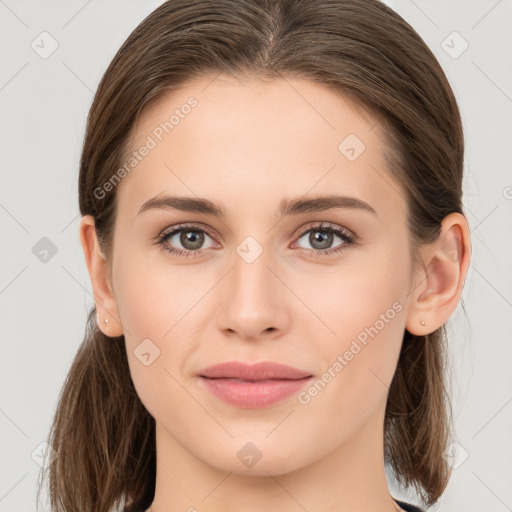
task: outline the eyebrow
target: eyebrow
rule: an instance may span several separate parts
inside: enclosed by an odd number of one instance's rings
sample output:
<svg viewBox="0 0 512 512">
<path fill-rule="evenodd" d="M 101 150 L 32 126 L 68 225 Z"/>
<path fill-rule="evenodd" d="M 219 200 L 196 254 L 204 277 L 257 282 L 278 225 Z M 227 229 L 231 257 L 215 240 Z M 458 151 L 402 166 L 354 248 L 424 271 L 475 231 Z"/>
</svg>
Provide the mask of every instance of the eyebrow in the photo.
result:
<svg viewBox="0 0 512 512">
<path fill-rule="evenodd" d="M 282 216 L 293 215 L 310 212 L 318 212 L 338 208 L 356 209 L 369 212 L 377 216 L 375 209 L 367 203 L 357 198 L 348 196 L 328 195 L 302 199 L 304 198 L 289 199 L 282 199 L 280 206 L 280 212 Z M 168 209 L 208 215 L 220 218 L 226 218 L 226 214 L 222 207 L 206 199 L 193 197 L 159 195 L 150 199 L 143 204 L 139 210 L 138 215 L 148 210 L 155 209 Z"/>
</svg>

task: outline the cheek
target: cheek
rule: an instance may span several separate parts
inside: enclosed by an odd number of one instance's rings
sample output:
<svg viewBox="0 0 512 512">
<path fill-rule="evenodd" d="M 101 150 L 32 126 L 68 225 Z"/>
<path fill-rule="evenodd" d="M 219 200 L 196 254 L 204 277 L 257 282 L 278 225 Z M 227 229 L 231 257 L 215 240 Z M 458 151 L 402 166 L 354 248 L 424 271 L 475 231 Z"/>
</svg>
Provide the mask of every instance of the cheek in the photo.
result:
<svg viewBox="0 0 512 512">
<path fill-rule="evenodd" d="M 170 335 L 174 327 L 186 313 L 190 306 L 191 295 L 195 294 L 184 293 L 184 285 L 180 271 L 174 271 L 171 267 L 162 266 L 163 257 L 156 249 L 149 252 L 136 249 L 130 252 L 125 252 L 126 256 L 119 256 L 114 263 L 114 277 L 117 304 L 122 323 L 128 334 L 124 336 L 132 343 L 139 343 L 145 338 L 155 339 L 155 343 L 160 343 L 166 335 Z M 118 247 L 119 254 L 123 254 L 122 248 Z"/>
<path fill-rule="evenodd" d="M 309 275 L 307 280 L 297 274 L 295 282 L 290 285 L 314 314 L 311 324 L 321 335 L 316 337 L 325 340 L 325 346 L 340 349 L 342 344 L 355 338 L 360 334 L 364 342 L 365 329 L 375 325 L 378 331 L 386 337 L 388 332 L 391 335 L 400 331 L 399 324 L 404 321 L 398 310 L 405 309 L 404 301 L 409 287 L 407 259 L 398 258 L 396 254 L 381 252 L 354 262 L 355 258 L 328 269 L 318 269 L 315 276 L 314 269 L 307 270 Z"/>
<path fill-rule="evenodd" d="M 374 257 L 371 262 L 358 261 L 358 264 L 334 269 L 328 279 L 322 278 L 321 283 L 322 293 L 309 293 L 305 286 L 297 295 L 308 297 L 308 305 L 312 311 L 319 312 L 319 322 L 312 321 L 308 338 L 316 340 L 315 350 L 322 367 L 316 369 L 322 373 L 315 387 L 304 400 L 326 405 L 335 403 L 341 406 L 337 409 L 343 416 L 347 410 L 360 417 L 375 410 L 376 406 L 384 401 L 396 367 L 404 333 L 406 308 L 404 302 L 409 286 L 407 260 L 383 251 L 378 257 Z"/>
<path fill-rule="evenodd" d="M 178 403 L 182 399 L 187 400 L 178 381 L 182 380 L 183 364 L 196 348 L 195 344 L 199 338 L 194 330 L 198 324 L 197 319 L 201 299 L 211 284 L 206 279 L 204 287 L 197 286 L 192 267 L 189 273 L 183 268 L 175 270 L 165 263 L 165 259 L 160 255 L 155 258 L 133 251 L 114 260 L 114 276 L 116 301 L 121 322 L 124 328 L 127 356 L 134 385 L 141 400 L 151 414 L 158 410 L 158 397 L 165 396 L 172 397 L 172 401 Z M 118 247 L 119 254 L 124 254 L 120 243 Z"/>
</svg>

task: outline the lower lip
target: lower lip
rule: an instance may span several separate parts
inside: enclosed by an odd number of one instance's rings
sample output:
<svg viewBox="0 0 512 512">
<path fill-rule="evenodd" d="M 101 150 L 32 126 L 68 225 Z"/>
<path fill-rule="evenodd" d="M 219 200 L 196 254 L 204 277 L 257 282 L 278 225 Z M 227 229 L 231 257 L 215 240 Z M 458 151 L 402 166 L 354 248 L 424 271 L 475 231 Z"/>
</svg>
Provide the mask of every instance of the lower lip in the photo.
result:
<svg viewBox="0 0 512 512">
<path fill-rule="evenodd" d="M 246 381 L 235 379 L 222 378 L 212 379 L 201 376 L 201 379 L 212 393 L 222 400 L 236 406 L 249 409 L 262 408 L 276 403 L 295 393 L 298 393 L 312 377 L 300 379 L 276 379 L 256 381 Z"/>
</svg>

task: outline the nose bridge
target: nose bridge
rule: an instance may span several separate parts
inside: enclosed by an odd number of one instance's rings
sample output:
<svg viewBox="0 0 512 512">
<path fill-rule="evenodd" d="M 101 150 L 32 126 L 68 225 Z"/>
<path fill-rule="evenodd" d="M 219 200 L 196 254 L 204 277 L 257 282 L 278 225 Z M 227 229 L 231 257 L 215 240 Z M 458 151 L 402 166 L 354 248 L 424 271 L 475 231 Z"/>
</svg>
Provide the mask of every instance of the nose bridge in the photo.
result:
<svg viewBox="0 0 512 512">
<path fill-rule="evenodd" d="M 244 338 L 255 338 L 270 328 L 277 329 L 283 329 L 283 321 L 285 317 L 282 284 L 271 269 L 274 258 L 270 250 L 265 247 L 252 237 L 246 237 L 235 249 L 232 262 L 232 270 L 229 277 L 226 281 L 227 288 L 219 319 L 219 328 L 235 331 Z"/>
<path fill-rule="evenodd" d="M 275 278 L 269 267 L 273 258 L 270 249 L 262 245 L 253 237 L 246 237 L 236 248 L 233 262 L 234 268 L 232 274 L 232 293 L 237 296 L 242 306 L 248 299 L 250 302 L 261 301 L 270 302 L 272 294 L 271 289 L 275 287 Z"/>
</svg>

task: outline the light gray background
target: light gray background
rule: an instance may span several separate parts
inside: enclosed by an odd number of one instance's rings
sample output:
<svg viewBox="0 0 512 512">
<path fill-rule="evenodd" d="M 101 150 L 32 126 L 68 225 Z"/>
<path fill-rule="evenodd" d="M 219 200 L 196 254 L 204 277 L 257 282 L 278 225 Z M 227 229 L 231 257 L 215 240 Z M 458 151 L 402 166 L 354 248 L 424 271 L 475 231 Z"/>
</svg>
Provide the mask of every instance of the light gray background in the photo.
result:
<svg viewBox="0 0 512 512">
<path fill-rule="evenodd" d="M 39 470 L 37 454 L 47 434 L 63 381 L 83 335 L 87 309 L 93 304 L 89 279 L 78 237 L 79 216 L 77 194 L 78 164 L 88 110 L 101 75 L 126 36 L 162 1 L 30 1 L 0 0 L 1 53 L 0 88 L 2 141 L 0 153 L 1 170 L 0 221 L 2 237 L 0 292 L 2 324 L 0 426 L 1 430 L 0 507 L 1 512 L 35 511 L 35 496 Z M 437 510 L 459 512 L 500 512 L 512 509 L 512 389 L 510 321 L 512 317 L 512 148 L 512 62 L 512 4 L 510 0 L 449 1 L 445 0 L 392 0 L 387 2 L 417 30 L 439 59 L 452 85 L 462 112 L 466 138 L 465 205 L 472 234 L 473 256 L 464 292 L 467 318 L 460 306 L 450 322 L 457 443 L 449 456 L 456 469 Z M 48 50 L 52 43 L 50 36 L 39 36 L 46 30 L 59 47 L 45 59 L 31 47 L 33 41 Z M 43 237 L 50 239 L 58 251 L 44 260 L 38 244 Z M 469 47 L 459 55 L 466 41 Z"/>
</svg>

